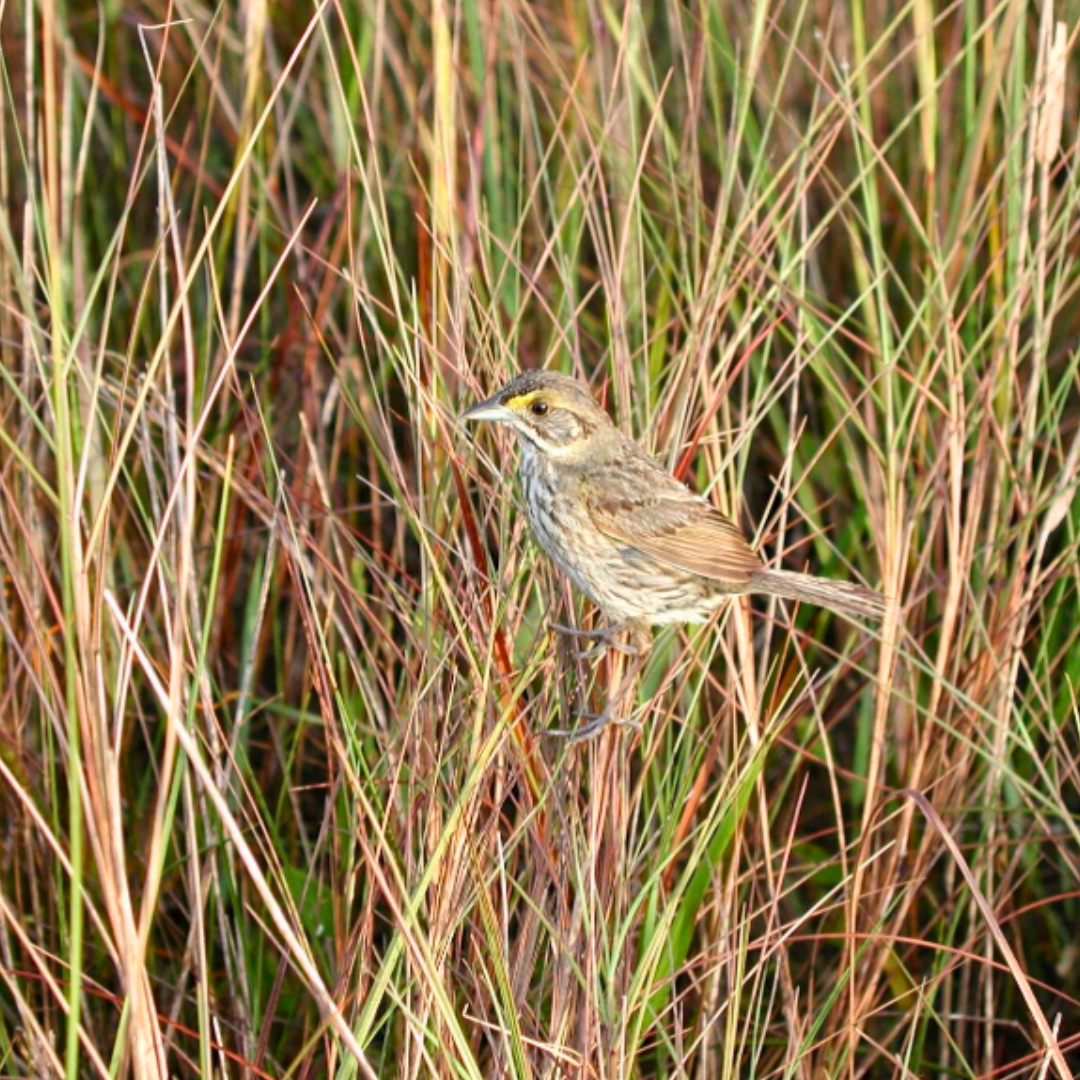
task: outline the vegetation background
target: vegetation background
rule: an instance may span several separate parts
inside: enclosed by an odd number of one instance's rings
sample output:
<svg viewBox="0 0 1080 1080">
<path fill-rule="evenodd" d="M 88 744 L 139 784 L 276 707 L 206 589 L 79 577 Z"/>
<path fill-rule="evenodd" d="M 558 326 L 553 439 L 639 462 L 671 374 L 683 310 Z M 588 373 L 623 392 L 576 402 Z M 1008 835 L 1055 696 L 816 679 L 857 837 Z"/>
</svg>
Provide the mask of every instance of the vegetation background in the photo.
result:
<svg viewBox="0 0 1080 1080">
<path fill-rule="evenodd" d="M 311 4 L 6 1 L 0 58 L 0 1075 L 23 1077 L 1066 1078 L 1080 1071 L 1080 502 L 1077 2 L 747 0 L 337 0 Z M 597 701 L 613 672 L 575 657 L 546 624 L 593 617 L 527 541 L 507 432 L 465 433 L 454 416 L 519 368 L 543 364 L 587 377 L 619 422 L 749 528 L 772 560 L 882 587 L 892 603 L 883 629 L 858 628 L 825 612 L 740 600 L 706 630 L 662 634 L 641 689 L 642 725 L 577 747 L 546 736 Z"/>
</svg>

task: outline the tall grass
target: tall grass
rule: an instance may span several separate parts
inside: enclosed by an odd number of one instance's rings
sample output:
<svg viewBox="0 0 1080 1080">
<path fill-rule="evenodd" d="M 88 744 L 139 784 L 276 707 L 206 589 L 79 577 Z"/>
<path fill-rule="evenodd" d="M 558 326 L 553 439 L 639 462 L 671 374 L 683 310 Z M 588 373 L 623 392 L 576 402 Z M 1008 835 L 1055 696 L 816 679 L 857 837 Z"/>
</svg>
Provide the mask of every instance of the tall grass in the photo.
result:
<svg viewBox="0 0 1080 1080">
<path fill-rule="evenodd" d="M 956 3 L 522 2 L 70 5 L 0 4 L 0 807 L 0 1075 L 81 1077 L 1068 1077 L 1080 1070 L 1080 505 L 1076 6 Z M 549 737 L 600 702 L 617 661 L 581 661 L 547 624 L 595 618 L 528 541 L 507 432 L 466 433 L 455 415 L 521 367 L 545 365 L 586 377 L 619 422 L 753 533 L 770 560 L 880 587 L 891 601 L 883 628 L 856 628 L 825 612 L 738 600 L 705 629 L 661 633 L 639 690 L 639 725 L 578 746 Z"/>
</svg>

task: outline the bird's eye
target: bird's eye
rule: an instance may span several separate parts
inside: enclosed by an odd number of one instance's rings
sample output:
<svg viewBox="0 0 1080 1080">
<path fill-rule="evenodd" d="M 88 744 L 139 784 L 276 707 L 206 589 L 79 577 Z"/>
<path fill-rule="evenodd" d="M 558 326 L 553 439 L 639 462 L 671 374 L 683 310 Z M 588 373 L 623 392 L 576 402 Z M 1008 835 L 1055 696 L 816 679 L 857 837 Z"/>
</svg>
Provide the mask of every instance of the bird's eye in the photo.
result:
<svg viewBox="0 0 1080 1080">
<path fill-rule="evenodd" d="M 533 416 L 541 417 L 545 415 L 549 412 L 549 405 L 545 402 L 541 400 L 536 400 L 528 407 Z"/>
</svg>

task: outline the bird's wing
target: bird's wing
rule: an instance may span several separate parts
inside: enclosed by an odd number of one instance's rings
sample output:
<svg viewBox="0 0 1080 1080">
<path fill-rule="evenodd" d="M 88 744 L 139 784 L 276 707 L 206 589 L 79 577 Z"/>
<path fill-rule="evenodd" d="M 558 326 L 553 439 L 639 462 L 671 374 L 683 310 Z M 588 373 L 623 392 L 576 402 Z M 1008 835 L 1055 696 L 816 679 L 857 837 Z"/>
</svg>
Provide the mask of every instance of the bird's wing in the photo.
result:
<svg viewBox="0 0 1080 1080">
<path fill-rule="evenodd" d="M 595 526 L 603 533 L 665 564 L 724 583 L 745 584 L 763 564 L 737 526 L 688 489 L 654 462 L 638 460 L 631 463 L 623 462 L 619 466 L 585 482 L 585 500 Z"/>
</svg>

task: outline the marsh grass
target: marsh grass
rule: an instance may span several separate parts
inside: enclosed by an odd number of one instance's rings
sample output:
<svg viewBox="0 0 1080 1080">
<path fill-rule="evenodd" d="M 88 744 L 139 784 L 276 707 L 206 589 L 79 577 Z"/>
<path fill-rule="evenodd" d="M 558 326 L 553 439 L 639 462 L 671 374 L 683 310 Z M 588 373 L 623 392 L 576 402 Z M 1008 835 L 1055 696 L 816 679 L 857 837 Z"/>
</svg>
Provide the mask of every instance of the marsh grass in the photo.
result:
<svg viewBox="0 0 1080 1080">
<path fill-rule="evenodd" d="M 1 5 L 0 136 L 0 806 L 0 1074 L 13 1076 L 446 1077 L 1044 1077 L 1080 1071 L 1080 645 L 1077 115 L 1074 6 L 958 4 L 486 3 L 60 7 Z M 547 623 L 593 618 L 528 542 L 507 432 L 468 436 L 454 417 L 519 367 L 541 364 L 586 376 L 620 423 L 751 531 L 771 559 L 879 586 L 891 599 L 884 627 L 859 629 L 823 612 L 740 600 L 705 629 L 661 633 L 638 699 L 643 724 L 574 748 L 544 735 L 598 702 L 613 672 L 575 659 Z"/>
</svg>

